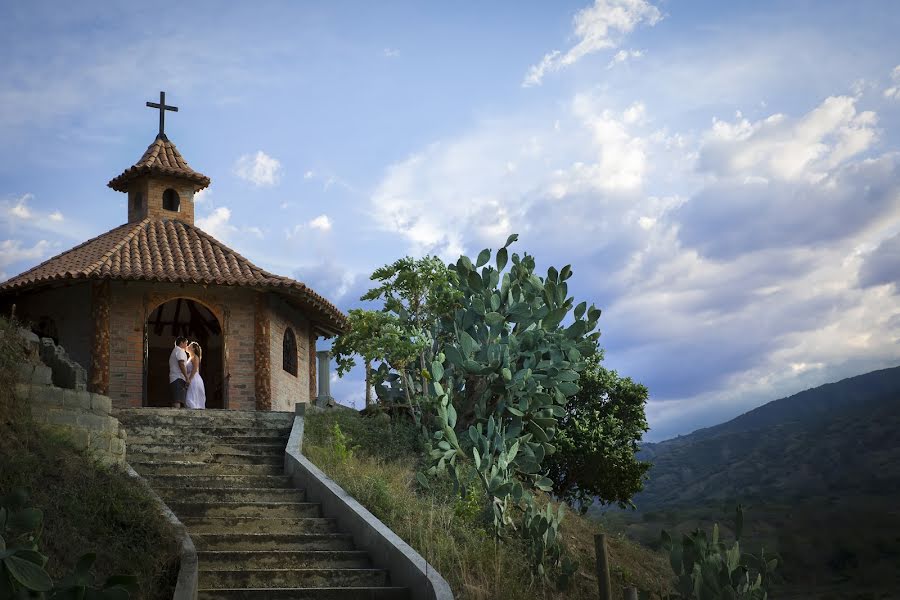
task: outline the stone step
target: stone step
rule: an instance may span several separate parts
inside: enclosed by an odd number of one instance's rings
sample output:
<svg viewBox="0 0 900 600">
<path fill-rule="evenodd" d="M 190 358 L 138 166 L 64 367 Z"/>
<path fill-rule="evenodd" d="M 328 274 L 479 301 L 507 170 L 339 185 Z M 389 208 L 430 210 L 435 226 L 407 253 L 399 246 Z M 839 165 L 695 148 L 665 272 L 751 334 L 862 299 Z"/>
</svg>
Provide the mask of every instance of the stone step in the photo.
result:
<svg viewBox="0 0 900 600">
<path fill-rule="evenodd" d="M 280 446 L 280 450 L 283 452 L 288 440 L 288 436 L 259 436 L 253 437 L 245 435 L 239 436 L 213 436 L 199 433 L 193 434 L 173 434 L 169 432 L 162 432 L 154 434 L 136 433 L 129 429 L 125 444 L 162 445 L 181 443 L 185 445 L 194 446 L 207 450 L 218 447 L 227 447 L 237 449 L 251 449 L 256 446 Z"/>
<path fill-rule="evenodd" d="M 370 568 L 371 564 L 367 553 L 363 551 L 206 551 L 198 553 L 200 571 L 211 570 L 271 569 L 280 568 L 288 569 L 311 568 Z"/>
<path fill-rule="evenodd" d="M 284 462 L 283 453 L 268 455 L 262 455 L 245 452 L 240 453 L 184 452 L 164 452 L 145 453 L 128 451 L 126 456 L 130 464 L 141 463 L 166 463 L 189 462 L 228 465 L 277 465 L 282 468 Z"/>
<path fill-rule="evenodd" d="M 231 426 L 203 423 L 203 424 L 156 425 L 130 424 L 124 425 L 130 436 L 166 436 L 181 439 L 197 439 L 205 437 L 232 437 L 253 439 L 266 437 L 287 438 L 291 431 L 290 427 L 254 427 Z"/>
<path fill-rule="evenodd" d="M 182 488 L 186 489 L 199 488 L 290 488 L 292 487 L 289 477 L 282 475 L 264 475 L 260 476 L 250 475 L 146 475 L 145 478 L 153 488 Z"/>
<path fill-rule="evenodd" d="M 393 587 L 380 587 L 332 588 L 305 588 L 283 589 L 260 588 L 250 589 L 238 589 L 198 590 L 197 600 L 409 600 L 409 588 Z"/>
<path fill-rule="evenodd" d="M 285 472 L 282 464 L 229 464 L 188 461 L 154 462 L 136 461 L 130 461 L 131 466 L 142 476 L 155 475 L 246 475 L 258 476 L 281 475 Z"/>
<path fill-rule="evenodd" d="M 309 551 L 355 550 L 351 534 L 342 533 L 199 533 L 189 532 L 192 539 L 198 551 L 275 551 L 279 550 L 304 552 Z"/>
<path fill-rule="evenodd" d="M 113 416 L 124 424 L 175 425 L 186 422 L 197 423 L 233 424 L 245 426 L 253 425 L 289 427 L 293 424 L 294 414 L 289 412 L 261 411 L 238 411 L 214 409 L 200 410 L 166 409 L 113 409 Z"/>
<path fill-rule="evenodd" d="M 304 502 L 306 498 L 304 491 L 293 488 L 234 487 L 230 488 L 197 487 L 186 489 L 182 487 L 159 487 L 154 484 L 153 488 L 162 499 L 168 504 L 175 502 L 210 503 L 247 502 Z"/>
<path fill-rule="evenodd" d="M 378 587 L 386 585 L 388 577 L 386 571 L 379 569 L 332 569 L 310 568 L 306 569 L 287 569 L 233 570 L 199 571 L 199 589 L 212 589 L 257 588 L 262 587 L 273 588 L 344 587 L 348 588 L 361 587 Z"/>
<path fill-rule="evenodd" d="M 205 516 L 201 517 L 188 517 L 180 518 L 190 535 L 208 533 L 290 534 L 288 533 L 309 534 L 337 533 L 337 523 L 335 519 L 320 517 L 300 517 L 284 518 L 252 517 L 216 517 Z"/>
<path fill-rule="evenodd" d="M 174 453 L 197 454 L 213 453 L 221 455 L 241 455 L 250 454 L 283 457 L 286 446 L 286 442 L 280 440 L 274 443 L 240 443 L 226 444 L 219 441 L 211 443 L 193 443 L 178 441 L 168 441 L 144 443 L 135 441 L 131 438 L 126 438 L 126 451 L 130 454 L 161 454 Z"/>
<path fill-rule="evenodd" d="M 287 444 L 290 432 L 288 431 L 286 435 L 280 436 L 263 437 L 261 436 L 256 437 L 238 436 L 221 436 L 218 438 L 220 442 L 231 446 L 242 445 L 273 445 L 280 444 L 283 452 Z"/>
<path fill-rule="evenodd" d="M 179 518 L 186 517 L 270 517 L 285 518 L 308 517 L 321 517 L 321 507 L 319 503 L 301 502 L 225 502 L 219 500 L 210 502 L 176 501 L 170 501 L 166 504 Z"/>
</svg>

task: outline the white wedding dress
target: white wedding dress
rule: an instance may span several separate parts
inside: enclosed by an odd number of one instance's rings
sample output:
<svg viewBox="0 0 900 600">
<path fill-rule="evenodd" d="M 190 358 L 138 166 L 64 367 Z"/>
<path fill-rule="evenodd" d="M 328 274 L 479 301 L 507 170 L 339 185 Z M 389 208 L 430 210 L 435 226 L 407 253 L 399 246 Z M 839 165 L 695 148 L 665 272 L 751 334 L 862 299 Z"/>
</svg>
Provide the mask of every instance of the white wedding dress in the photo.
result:
<svg viewBox="0 0 900 600">
<path fill-rule="evenodd" d="M 186 396 L 186 407 L 192 409 L 205 409 L 206 397 L 205 386 L 202 378 L 198 372 L 190 381 Z M 188 377 L 190 377 L 194 366 L 192 361 L 188 361 L 187 366 Z"/>
</svg>

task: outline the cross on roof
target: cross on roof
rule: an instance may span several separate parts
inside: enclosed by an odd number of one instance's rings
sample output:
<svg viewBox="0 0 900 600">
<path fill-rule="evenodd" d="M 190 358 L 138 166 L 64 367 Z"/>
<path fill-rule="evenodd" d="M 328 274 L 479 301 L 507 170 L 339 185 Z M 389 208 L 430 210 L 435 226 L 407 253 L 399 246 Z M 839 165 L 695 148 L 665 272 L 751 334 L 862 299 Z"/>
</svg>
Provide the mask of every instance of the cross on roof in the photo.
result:
<svg viewBox="0 0 900 600">
<path fill-rule="evenodd" d="M 164 136 L 164 126 L 165 122 L 164 115 L 166 110 L 176 112 L 178 111 L 178 107 L 165 105 L 165 92 L 161 90 L 159 103 L 146 102 L 146 106 L 158 109 L 159 111 L 159 135 Z"/>
</svg>

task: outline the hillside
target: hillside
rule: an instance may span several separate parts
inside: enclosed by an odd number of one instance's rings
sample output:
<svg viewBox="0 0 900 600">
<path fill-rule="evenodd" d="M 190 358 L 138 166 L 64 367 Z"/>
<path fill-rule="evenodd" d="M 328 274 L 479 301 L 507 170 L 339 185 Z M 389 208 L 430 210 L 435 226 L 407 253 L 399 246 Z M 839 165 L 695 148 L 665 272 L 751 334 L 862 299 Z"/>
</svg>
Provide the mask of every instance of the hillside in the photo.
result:
<svg viewBox="0 0 900 600">
<path fill-rule="evenodd" d="M 654 464 L 644 491 L 633 500 L 643 510 L 735 497 L 751 500 L 803 498 L 812 495 L 880 494 L 888 490 L 900 490 L 900 366 L 865 374 L 815 388 L 771 402 L 720 425 L 699 430 L 689 435 L 644 446 L 639 456 Z"/>
<path fill-rule="evenodd" d="M 735 503 L 746 505 L 748 523 L 745 547 L 775 549 L 784 556 L 784 579 L 778 598 L 807 597 L 810 589 L 823 598 L 888 598 L 900 585 L 900 512 L 896 500 L 900 495 L 900 366 L 853 377 L 776 400 L 723 424 L 642 448 L 641 457 L 654 463 L 644 490 L 634 498 L 638 513 L 607 512 L 602 519 L 643 543 L 654 545 L 662 528 L 684 531 L 717 522 L 728 525 Z"/>
</svg>

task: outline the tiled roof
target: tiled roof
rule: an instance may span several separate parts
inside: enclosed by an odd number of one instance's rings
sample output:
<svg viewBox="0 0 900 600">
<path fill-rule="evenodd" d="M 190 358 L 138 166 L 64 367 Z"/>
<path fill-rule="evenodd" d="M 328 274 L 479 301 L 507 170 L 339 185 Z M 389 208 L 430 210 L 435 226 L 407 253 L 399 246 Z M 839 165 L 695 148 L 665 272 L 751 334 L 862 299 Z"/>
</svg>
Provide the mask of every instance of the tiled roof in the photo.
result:
<svg viewBox="0 0 900 600">
<path fill-rule="evenodd" d="M 165 175 L 187 179 L 198 185 L 200 190 L 210 185 L 210 178 L 193 170 L 183 158 L 173 143 L 163 134 L 159 134 L 138 162 L 110 181 L 107 185 L 117 191 L 126 192 L 128 182 L 141 175 Z"/>
<path fill-rule="evenodd" d="M 272 274 L 258 267 L 211 236 L 194 226 L 177 220 L 146 219 L 115 228 L 0 284 L 0 295 L 58 281 L 86 279 L 136 280 L 240 286 L 276 291 L 306 304 L 331 331 L 343 331 L 347 325 L 345 314 L 304 284 L 289 278 Z"/>
</svg>

